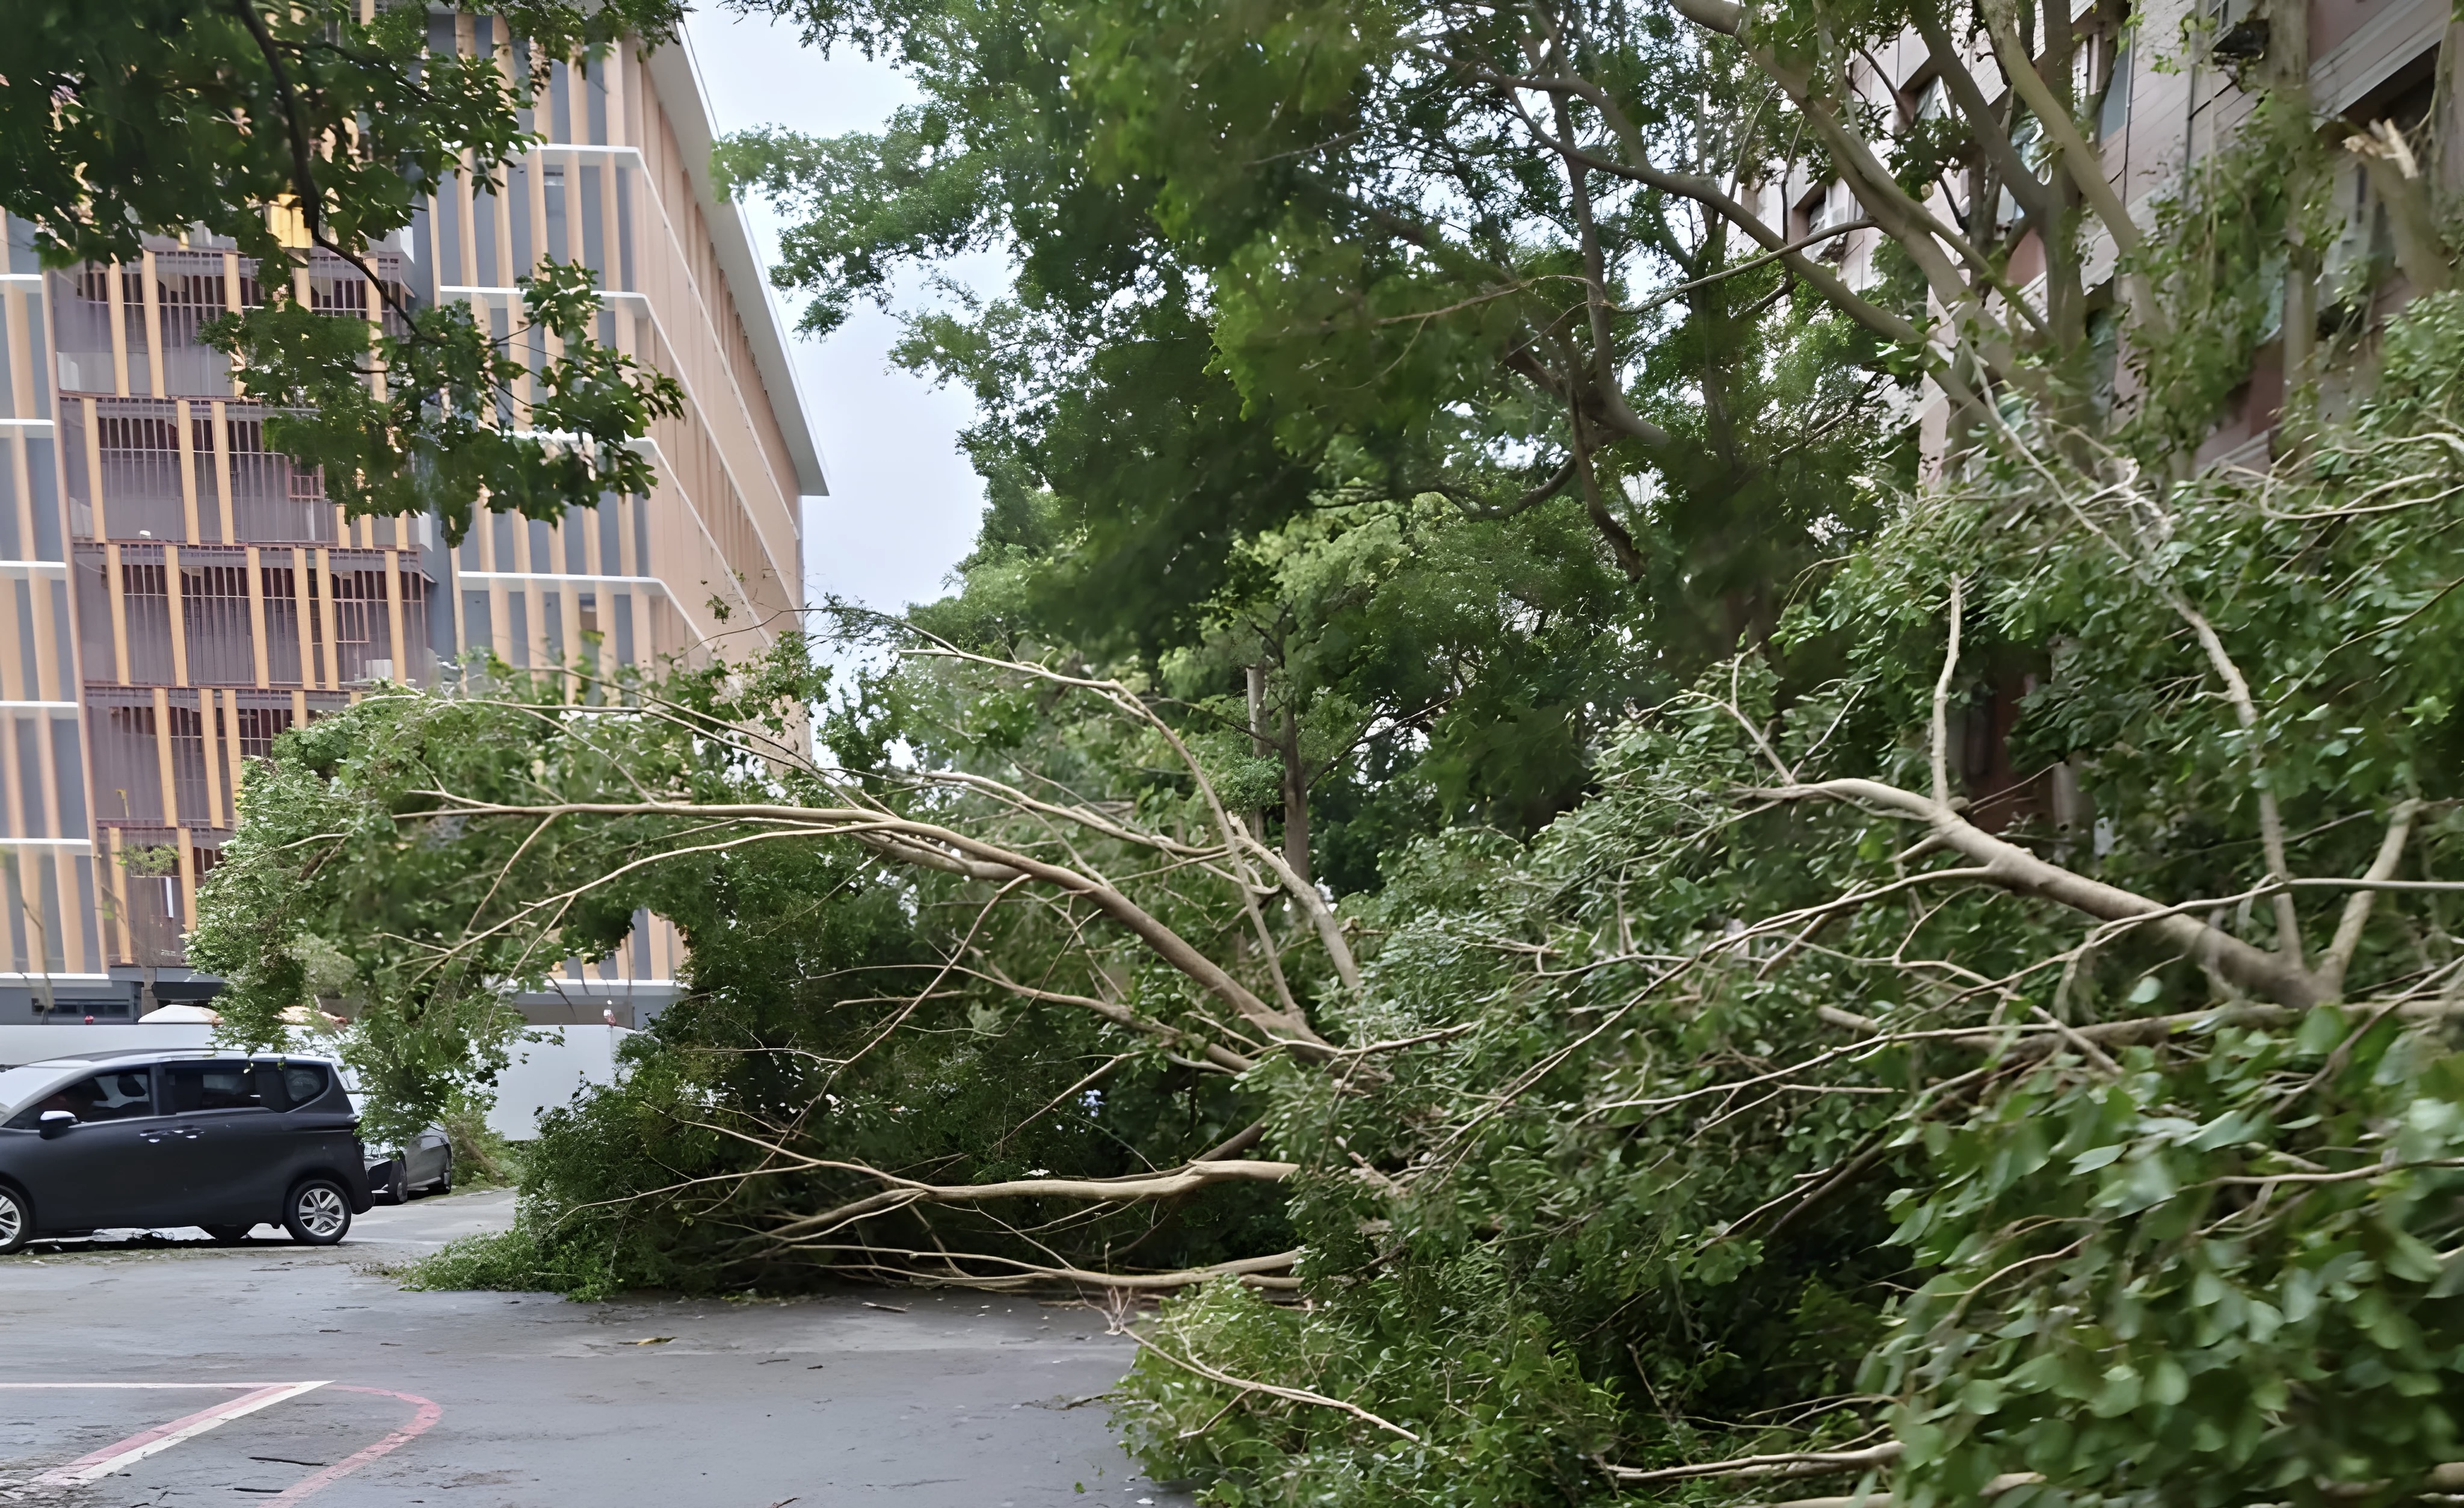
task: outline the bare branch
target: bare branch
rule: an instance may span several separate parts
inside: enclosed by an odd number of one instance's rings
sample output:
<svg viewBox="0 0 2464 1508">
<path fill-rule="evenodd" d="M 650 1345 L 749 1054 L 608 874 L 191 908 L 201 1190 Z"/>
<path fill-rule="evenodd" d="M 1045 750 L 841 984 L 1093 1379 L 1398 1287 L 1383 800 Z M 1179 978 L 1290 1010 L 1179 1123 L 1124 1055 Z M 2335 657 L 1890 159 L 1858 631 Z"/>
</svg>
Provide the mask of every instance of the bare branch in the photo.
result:
<svg viewBox="0 0 2464 1508">
<path fill-rule="evenodd" d="M 1762 1508 L 1900 1508 L 1900 1500 L 1891 1493 L 1884 1492 L 1851 1496 L 1797 1499 L 1766 1505 Z M 2016 1473 L 1998 1475 L 1989 1480 L 1978 1495 L 1978 1502 L 1987 1501 L 2020 1487 L 2041 1483 L 2045 1478 L 2038 1473 Z"/>
<path fill-rule="evenodd" d="M 1975 8 L 1985 20 L 1999 65 L 2057 148 L 2067 172 L 2124 256 L 2137 251 L 2144 237 L 2105 177 L 2103 161 L 2084 141 L 2067 108 L 2055 96 L 2021 46 L 2004 0 L 1985 0 Z"/>
<path fill-rule="evenodd" d="M 1300 1170 L 1298 1164 L 1243 1160 L 1196 1162 L 1170 1172 L 1115 1179 L 1032 1178 L 969 1186 L 942 1186 L 913 1181 L 864 1164 L 815 1159 L 805 1161 L 806 1167 L 858 1173 L 889 1185 L 882 1192 L 786 1222 L 771 1233 L 780 1240 L 809 1232 L 817 1237 L 853 1221 L 917 1204 L 972 1204 L 1008 1198 L 1052 1198 L 1120 1202 L 1148 1201 L 1178 1197 L 1219 1182 L 1283 1182 Z"/>
<path fill-rule="evenodd" d="M 891 1257 L 944 1264 L 946 1272 L 926 1275 L 875 1263 L 841 1264 L 880 1273 L 920 1286 L 959 1288 L 980 1291 L 1012 1292 L 1040 1283 L 1059 1281 L 1100 1289 L 1149 1292 L 1194 1286 L 1221 1276 L 1233 1276 L 1248 1287 L 1287 1292 L 1299 1288 L 1298 1278 L 1271 1275 L 1287 1273 L 1301 1254 L 1299 1250 L 1265 1256 L 1232 1260 L 1204 1267 L 1153 1273 L 1122 1274 L 1092 1271 L 1067 1265 L 1044 1265 L 989 1253 L 911 1250 L 839 1243 L 795 1242 L 793 1250 Z M 990 1264 L 1014 1270 L 1005 1275 L 986 1277 L 965 1274 L 959 1263 Z"/>
<path fill-rule="evenodd" d="M 2316 979 L 2294 960 L 2220 933 L 2178 909 L 2074 872 L 1979 829 L 1947 805 L 1876 780 L 1840 779 L 1745 792 L 1761 800 L 1838 800 L 1925 820 L 1945 846 L 1988 868 L 1987 881 L 2016 893 L 2040 896 L 2103 920 L 2145 924 L 2188 955 L 2212 961 L 2220 973 L 2240 987 L 2289 1005 L 2306 1007 L 2327 998 Z"/>
<path fill-rule="evenodd" d="M 1936 805 L 1947 810 L 1950 799 L 1947 770 L 1947 699 L 1960 653 L 1963 611 L 1963 580 L 1955 575 L 1949 583 L 1948 627 L 1947 648 L 1932 698 L 1930 758 L 1933 799 Z"/>
<path fill-rule="evenodd" d="M 986 970 L 959 969 L 955 970 L 991 983 L 1024 999 L 1073 1006 L 1089 1010 L 1124 1028 L 1159 1038 L 1201 1055 L 1208 1063 L 1239 1075 L 1256 1066 L 1254 1059 L 1145 1016 L 1125 1005 L 1097 998 L 1027 986 L 1015 980 L 988 961 Z"/>
<path fill-rule="evenodd" d="M 1893 1462 L 1903 1453 L 1899 1441 L 1887 1441 L 1865 1449 L 1837 1452 L 1807 1452 L 1762 1454 L 1669 1468 L 1646 1469 L 1612 1465 L 1605 1468 L 1609 1475 L 1622 1483 L 1675 1481 L 1705 1477 L 1743 1478 L 1785 1478 L 1826 1475 Z"/>
<path fill-rule="evenodd" d="M 2347 900 L 2336 932 L 2317 972 L 2331 994 L 2341 995 L 2345 975 L 2367 923 L 2376 895 L 2375 883 L 2390 879 L 2400 862 L 2415 817 L 2422 808 L 2422 802 L 2409 799 L 2399 803 L 2378 852 L 2363 878 L 2369 883 L 2356 889 Z"/>
<path fill-rule="evenodd" d="M 1843 314 L 1885 338 L 1912 345 L 1924 344 L 1924 332 L 1909 321 L 1859 296 L 1835 270 L 1813 258 L 1710 179 L 1664 170 L 1654 166 L 1638 131 L 1607 97 L 1586 81 L 1570 79 L 1551 81 L 1581 94 L 1609 119 L 1626 160 L 1617 161 L 1586 151 L 1571 141 L 1561 141 L 1517 107 L 1537 142 L 1567 160 L 1692 201 L 1736 226 L 1765 249 L 1778 255 L 1787 266 Z M 1485 71 L 1468 69 L 1477 78 Z"/>
<path fill-rule="evenodd" d="M 1273 1009 L 1186 939 L 1122 892 L 1077 870 L 1012 851 L 945 827 L 865 809 L 760 804 L 699 804 L 681 802 L 576 803 L 520 806 L 485 802 L 441 790 L 414 791 L 448 802 L 450 810 L 473 815 L 542 817 L 563 813 L 607 816 L 668 816 L 703 819 L 717 817 L 781 824 L 816 835 L 852 838 L 891 858 L 993 881 L 1026 876 L 1082 898 L 1133 934 L 1157 956 L 1273 1035 L 1301 1044 L 1300 1052 L 1323 1053 L 1330 1047 L 1298 1013 Z"/>
<path fill-rule="evenodd" d="M 2255 705 L 2248 684 L 2210 621 L 2177 589 L 2167 585 L 2161 589 L 2168 604 L 2192 629 L 2213 669 L 2226 685 L 2228 697 L 2244 735 L 2246 755 L 2253 777 L 2262 849 L 2270 877 L 2280 882 L 2292 879 L 2281 815 L 2268 777 Z M 2278 950 L 2295 968 L 2302 967 L 2303 953 L 2298 911 L 2289 892 L 2275 897 Z"/>
<path fill-rule="evenodd" d="M 1133 1331 L 1125 1328 L 1122 1332 L 1141 1347 L 1184 1369 L 1220 1384 L 1308 1405 L 1334 1409 L 1352 1416 L 1417 1445 L 1425 1444 L 1421 1436 L 1358 1406 L 1324 1394 L 1232 1377 L 1192 1358 L 1179 1357 Z"/>
<path fill-rule="evenodd" d="M 1342 934 L 1340 922 L 1316 888 L 1302 877 L 1281 854 L 1243 830 L 1244 847 L 1275 873 L 1287 892 L 1309 918 L 1344 987 L 1355 991 L 1361 987 L 1361 976 L 1356 959 Z"/>
</svg>

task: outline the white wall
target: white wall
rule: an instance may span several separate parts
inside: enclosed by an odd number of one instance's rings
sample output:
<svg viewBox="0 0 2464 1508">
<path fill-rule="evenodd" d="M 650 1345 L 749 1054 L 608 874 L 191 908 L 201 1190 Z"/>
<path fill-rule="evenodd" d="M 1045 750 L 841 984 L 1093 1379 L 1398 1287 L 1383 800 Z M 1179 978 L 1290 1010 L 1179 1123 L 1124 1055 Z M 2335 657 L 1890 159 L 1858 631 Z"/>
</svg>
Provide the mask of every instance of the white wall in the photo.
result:
<svg viewBox="0 0 2464 1508">
<path fill-rule="evenodd" d="M 617 1077 L 616 1049 L 623 1039 L 635 1033 L 626 1029 L 587 1024 L 529 1027 L 525 1041 L 515 1046 L 513 1062 L 498 1077 L 496 1098 L 487 1120 L 491 1129 L 512 1141 L 528 1141 L 537 1136 L 539 1120 L 545 1111 L 568 1104 L 585 1086 L 611 1084 Z"/>
<path fill-rule="evenodd" d="M 206 1024 L 132 1025 L 124 1022 L 114 1024 L 0 1024 L 0 1065 L 17 1065 L 94 1052 L 205 1048 L 212 1046 L 213 1026 Z"/>
</svg>

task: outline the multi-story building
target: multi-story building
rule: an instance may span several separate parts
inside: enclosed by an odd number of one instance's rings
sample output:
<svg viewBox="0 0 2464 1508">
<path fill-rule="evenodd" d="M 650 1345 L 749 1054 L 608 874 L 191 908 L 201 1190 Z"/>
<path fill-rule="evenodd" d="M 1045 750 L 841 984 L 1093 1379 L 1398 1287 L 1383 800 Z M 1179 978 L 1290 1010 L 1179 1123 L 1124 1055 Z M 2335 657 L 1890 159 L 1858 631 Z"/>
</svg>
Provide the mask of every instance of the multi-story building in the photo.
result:
<svg viewBox="0 0 2464 1508">
<path fill-rule="evenodd" d="M 2106 182 L 2135 225 L 2150 230 L 2167 197 L 2196 201 L 2202 174 L 2252 119 L 2262 88 L 2305 97 L 2314 129 L 2327 145 L 2400 135 L 2432 193 L 2449 202 L 2464 188 L 2464 104 L 2453 99 L 2452 47 L 2464 47 L 2464 31 L 2444 0 L 2070 0 L 2069 77 Z M 2335 226 L 2309 279 L 2288 277 L 2282 257 L 2260 284 L 2275 307 L 2250 361 L 2195 456 L 2200 465 L 2265 466 L 2277 445 L 2292 375 L 2307 374 L 2326 413 L 2369 388 L 2386 318 L 2420 293 L 2401 263 L 2394 211 L 2356 151 L 2330 151 Z M 2009 740 L 2035 675 L 2008 665 L 1951 715 L 1954 761 L 1979 821 L 1996 826 L 2025 816 L 2060 828 L 2093 820 L 2068 765 L 2015 769 Z M 1941 58 L 1913 29 L 1890 45 L 1859 52 L 1846 76 L 1871 121 L 1903 132 L 1954 109 Z M 1785 173 L 1741 177 L 1739 197 L 1793 238 L 1866 222 L 1851 186 L 1799 166 Z M 1981 35 L 1966 33 L 1964 65 L 1989 105 L 2023 122 L 2013 140 L 2042 171 L 2049 159 Z M 2088 299 L 2109 312 L 2117 301 L 2115 241 L 2094 215 L 2082 214 L 2081 278 Z M 1876 282 L 1883 232 L 1859 227 L 1817 244 L 1853 288 Z M 2019 219 L 2007 192 L 1997 211 L 1979 213 L 1947 171 L 1924 200 L 1944 223 L 2001 231 Z M 1948 400 L 1928 381 L 1906 406 L 1924 458 L 1935 463 L 1951 448 Z M 2006 282 L 2041 313 L 2048 258 L 2033 232 L 2010 246 Z M 2136 383 L 2118 342 L 2105 349 L 2109 401 L 2130 402 Z M 2050 75 L 2047 36 L 2033 37 L 2036 66 Z"/>
<path fill-rule="evenodd" d="M 2440 0 L 2071 0 L 2068 63 L 2074 98 L 2085 102 L 2084 135 L 2101 158 L 2105 179 L 2137 225 L 2151 227 L 2159 202 L 2194 188 L 2200 171 L 2251 118 L 2261 86 L 2301 85 L 2318 132 L 2330 144 L 2391 126 L 2445 177 L 2431 187 L 2444 196 L 2464 189 L 2464 111 L 2451 99 L 2433 120 L 2442 46 L 2464 37 Z M 2367 378 L 2375 328 L 2416 291 L 2396 265 L 2389 211 L 2357 154 L 2338 151 L 2333 188 L 2341 223 L 2330 244 L 2318 249 L 2319 274 L 2275 322 L 2200 458 L 2247 462 L 2265 455 L 2286 396 L 2288 369 L 2312 373 L 2331 400 Z M 1952 110 L 1939 59 L 1913 30 L 1891 45 L 1861 53 L 1847 66 L 1850 84 L 1877 120 L 1903 131 Z M 1741 183 L 1741 197 L 1794 237 L 1861 218 L 1849 186 L 1798 168 L 1773 181 Z M 1860 229 L 1825 243 L 1815 255 L 1838 262 L 1852 287 L 1870 283 L 1882 233 Z M 2081 216 L 2089 297 L 2110 302 L 2115 244 L 2092 214 Z M 2040 309 L 2045 249 L 2031 235 L 2010 249 L 2008 282 Z M 1982 35 L 1969 35 L 1965 59 L 1983 95 L 1999 110 L 2007 87 Z M 1948 174 L 1925 201 L 1947 223 L 1993 224 L 1950 188 Z M 1942 452 L 1947 406 L 1929 386 L 1920 406 L 1927 454 Z M 2017 145 L 2040 166 L 2048 155 L 2021 110 Z M 2115 377 L 2121 398 L 2131 395 L 2126 362 Z M 2343 341 L 2335 361 L 2320 357 L 2330 335 Z M 2037 66 L 2047 68 L 2045 41 L 2037 39 Z M 1999 218 L 2016 219 L 2006 194 Z"/>
<path fill-rule="evenodd" d="M 5 225 L 8 264 L 0 285 L 0 1020 L 132 1020 L 151 1000 L 200 999 L 214 987 L 183 967 L 182 937 L 232 821 L 245 765 L 283 731 L 388 681 L 427 684 L 475 650 L 528 667 L 742 651 L 766 643 L 803 606 L 800 499 L 825 491 L 821 463 L 740 209 L 713 193 L 706 95 L 683 45 L 642 56 L 626 48 L 586 69 L 557 64 L 526 124 L 542 138 L 491 194 L 454 178 L 372 260 L 411 303 L 463 300 L 501 335 L 518 316 L 517 280 L 544 257 L 585 262 L 607 292 L 601 340 L 679 379 L 686 408 L 649 436 L 657 489 L 545 522 L 485 514 L 454 549 L 427 518 L 344 519 L 311 473 L 266 448 L 262 414 L 223 357 L 196 340 L 204 322 L 264 299 L 258 266 L 208 237 L 151 241 L 139 263 L 49 271 L 38 265 L 23 224 Z M 646 916 L 613 960 L 564 968 L 561 990 L 528 1001 L 539 1018 L 636 1021 L 672 993 L 672 931 Z M 379 290 L 321 252 L 292 273 L 295 293 L 335 318 L 383 319 Z M 434 14 L 432 47 L 514 60 L 505 29 L 486 17 Z"/>
</svg>

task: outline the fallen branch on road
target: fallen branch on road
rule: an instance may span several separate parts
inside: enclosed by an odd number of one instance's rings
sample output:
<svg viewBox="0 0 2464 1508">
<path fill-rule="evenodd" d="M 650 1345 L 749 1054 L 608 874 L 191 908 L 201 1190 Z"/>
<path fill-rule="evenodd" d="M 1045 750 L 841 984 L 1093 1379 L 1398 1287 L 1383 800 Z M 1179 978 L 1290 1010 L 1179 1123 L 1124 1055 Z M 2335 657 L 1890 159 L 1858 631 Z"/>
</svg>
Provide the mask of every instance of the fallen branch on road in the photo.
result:
<svg viewBox="0 0 2464 1508">
<path fill-rule="evenodd" d="M 918 1204 L 975 1204 L 997 1199 L 1041 1197 L 1114 1202 L 1168 1199 L 1221 1182 L 1283 1182 L 1300 1169 L 1298 1164 L 1231 1159 L 1195 1162 L 1165 1173 L 1111 1179 L 1030 1178 L 980 1185 L 946 1186 L 919 1183 L 861 1164 L 811 1159 L 807 1166 L 860 1173 L 892 1186 L 881 1192 L 787 1222 L 769 1232 L 776 1238 L 792 1241 L 803 1234 L 825 1235 L 852 1221 Z"/>
<path fill-rule="evenodd" d="M 961 1288 L 1008 1293 L 1042 1284 L 1063 1282 L 1092 1288 L 1136 1292 L 1160 1292 L 1191 1287 L 1223 1275 L 1237 1278 L 1245 1286 L 1275 1292 L 1297 1291 L 1298 1279 L 1285 1275 L 1296 1264 L 1300 1250 L 1181 1270 L 1141 1274 L 1106 1273 L 1063 1265 L 1043 1265 L 988 1253 L 898 1249 L 843 1243 L 798 1242 L 792 1249 L 810 1253 L 895 1258 L 943 1264 L 947 1272 L 928 1273 L 877 1261 L 839 1262 L 841 1270 L 873 1272 L 914 1286 Z M 1014 1270 L 1001 1275 L 983 1276 L 963 1273 L 957 1263 L 988 1263 Z"/>
</svg>

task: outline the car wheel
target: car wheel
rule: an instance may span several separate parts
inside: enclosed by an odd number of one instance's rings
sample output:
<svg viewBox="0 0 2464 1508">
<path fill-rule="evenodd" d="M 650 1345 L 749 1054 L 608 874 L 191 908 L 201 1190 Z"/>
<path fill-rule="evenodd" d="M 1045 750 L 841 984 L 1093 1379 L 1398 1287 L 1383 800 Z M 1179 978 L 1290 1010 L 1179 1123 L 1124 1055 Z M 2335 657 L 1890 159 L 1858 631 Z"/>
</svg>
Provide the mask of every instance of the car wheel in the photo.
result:
<svg viewBox="0 0 2464 1508">
<path fill-rule="evenodd" d="M 375 1169 L 371 1178 L 372 1186 L 382 1184 L 382 1188 L 372 1187 L 372 1196 L 381 1202 L 396 1205 L 407 1203 L 409 1196 L 407 1163 L 405 1159 L 398 1157 Z"/>
<path fill-rule="evenodd" d="M 233 1244 L 245 1241 L 253 1230 L 253 1225 L 208 1225 L 203 1228 L 213 1240 L 221 1244 Z"/>
<path fill-rule="evenodd" d="M 453 1167 L 451 1151 L 448 1148 L 445 1152 L 439 1174 L 431 1189 L 434 1193 L 440 1195 L 450 1194 L 452 1190 L 453 1181 Z"/>
<path fill-rule="evenodd" d="M 27 1244 L 33 1234 L 33 1223 L 31 1205 L 21 1193 L 6 1186 L 0 1186 L 0 1254 L 13 1253 Z"/>
<path fill-rule="evenodd" d="M 285 1207 L 284 1226 L 297 1243 L 315 1246 L 329 1246 L 341 1242 L 351 1224 L 351 1212 L 347 1195 L 340 1184 L 328 1178 L 319 1177 L 306 1180 L 293 1189 Z"/>
</svg>

